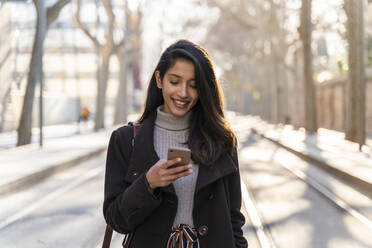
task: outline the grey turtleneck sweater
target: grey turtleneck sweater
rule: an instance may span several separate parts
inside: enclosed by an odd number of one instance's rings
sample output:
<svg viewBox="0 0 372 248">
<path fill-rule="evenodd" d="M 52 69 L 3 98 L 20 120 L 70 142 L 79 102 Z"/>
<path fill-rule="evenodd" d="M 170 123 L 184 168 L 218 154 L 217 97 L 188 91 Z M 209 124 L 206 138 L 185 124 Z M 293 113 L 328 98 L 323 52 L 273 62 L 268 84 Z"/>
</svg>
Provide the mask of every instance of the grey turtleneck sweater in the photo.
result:
<svg viewBox="0 0 372 248">
<path fill-rule="evenodd" d="M 181 117 L 177 117 L 163 111 L 163 105 L 157 108 L 157 116 L 154 129 L 154 144 L 155 150 L 160 159 L 167 159 L 167 152 L 169 147 L 178 148 L 187 148 L 186 142 L 188 138 L 190 112 Z M 192 216 L 193 205 L 194 201 L 194 194 L 198 172 L 199 166 L 195 164 L 191 161 L 193 173 L 190 175 L 180 178 L 173 182 L 174 187 L 178 198 L 178 207 L 173 226 L 180 224 L 187 224 L 194 228 Z"/>
</svg>

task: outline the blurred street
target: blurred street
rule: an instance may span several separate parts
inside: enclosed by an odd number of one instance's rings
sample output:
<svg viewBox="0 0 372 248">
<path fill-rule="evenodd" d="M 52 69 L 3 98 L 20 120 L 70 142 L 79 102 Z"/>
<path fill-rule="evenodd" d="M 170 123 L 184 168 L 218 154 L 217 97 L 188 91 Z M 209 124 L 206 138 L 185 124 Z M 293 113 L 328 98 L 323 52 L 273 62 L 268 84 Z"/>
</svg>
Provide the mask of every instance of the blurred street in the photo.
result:
<svg viewBox="0 0 372 248">
<path fill-rule="evenodd" d="M 251 247 L 372 247 L 372 203 L 371 196 L 362 192 L 361 186 L 346 177 L 338 178 L 319 168 L 326 164 L 316 165 L 316 156 L 310 151 L 315 149 L 327 161 L 341 170 L 343 165 L 354 171 L 354 175 L 371 187 L 372 183 L 362 176 L 372 174 L 370 151 L 358 153 L 351 144 L 335 134 L 324 140 L 321 135 L 307 139 L 317 138 L 317 144 L 308 143 L 308 148 L 300 153 L 315 159 L 309 163 L 283 146 L 290 146 L 300 151 L 303 138 L 299 134 L 300 130 L 293 130 L 292 126 L 273 127 L 256 117 L 240 115 L 228 111 L 228 118 L 238 136 L 239 144 L 239 158 L 242 182 L 243 204 L 242 208 L 246 218 L 246 224 L 243 229 Z M 47 139 L 38 156 L 42 156 L 43 150 L 47 151 L 56 139 L 60 145 L 58 158 L 62 161 L 44 159 L 44 168 L 39 166 L 40 171 L 45 171 L 49 168 L 60 168 L 48 173 L 38 173 L 31 169 L 35 159 L 31 160 L 25 149 L 14 165 L 8 159 L 9 169 L 15 173 L 22 171 L 16 166 L 23 167 L 22 172 L 28 171 L 30 175 L 23 175 L 27 180 L 19 180 L 6 190 L 6 183 L 0 184 L 0 209 L 0 247 L 99 247 L 102 241 L 105 225 L 102 215 L 103 184 L 105 159 L 105 150 L 111 129 L 101 133 L 99 145 L 95 140 L 98 134 L 94 133 Z M 5 158 L 19 148 L 0 150 L 0 162 L 3 167 L 7 166 Z M 282 133 L 281 147 L 263 136 L 265 134 L 275 140 L 275 133 Z M 112 247 L 120 247 L 123 235 L 114 234 Z M 66 157 L 75 162 L 65 168 L 61 168 L 61 161 L 66 164 Z M 102 150 L 84 160 L 77 159 L 102 148 Z M 80 148 L 79 153 L 73 152 Z M 3 178 L 5 173 L 0 173 Z"/>
<path fill-rule="evenodd" d="M 48 140 L 58 138 L 66 137 L 85 133 L 92 132 L 93 128 L 93 121 L 90 121 L 86 123 L 78 123 L 78 122 L 70 124 L 59 125 L 55 125 L 44 127 L 44 138 Z M 17 140 L 17 131 L 11 131 L 9 132 L 4 132 L 0 133 L 0 150 L 5 149 L 12 148 L 16 146 Z M 39 128 L 34 127 L 32 131 L 33 134 L 31 143 L 39 143 Z"/>
</svg>

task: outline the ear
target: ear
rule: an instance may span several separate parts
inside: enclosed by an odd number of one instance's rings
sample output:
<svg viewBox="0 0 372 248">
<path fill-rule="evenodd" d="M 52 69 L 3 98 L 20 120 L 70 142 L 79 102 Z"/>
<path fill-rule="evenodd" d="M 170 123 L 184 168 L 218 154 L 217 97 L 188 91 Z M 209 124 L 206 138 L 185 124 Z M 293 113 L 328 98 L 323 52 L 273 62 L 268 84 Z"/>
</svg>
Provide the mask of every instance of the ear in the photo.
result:
<svg viewBox="0 0 372 248">
<path fill-rule="evenodd" d="M 155 72 L 155 75 L 157 86 L 160 90 L 162 87 L 162 85 L 160 77 L 160 73 L 157 69 Z"/>
</svg>

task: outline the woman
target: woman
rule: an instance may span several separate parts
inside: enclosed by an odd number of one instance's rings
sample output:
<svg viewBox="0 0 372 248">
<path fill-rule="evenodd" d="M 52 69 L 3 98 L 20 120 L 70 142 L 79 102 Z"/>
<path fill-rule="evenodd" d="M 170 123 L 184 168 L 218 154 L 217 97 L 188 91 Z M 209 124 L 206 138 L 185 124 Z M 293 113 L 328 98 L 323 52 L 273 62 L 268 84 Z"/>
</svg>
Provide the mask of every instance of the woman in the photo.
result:
<svg viewBox="0 0 372 248">
<path fill-rule="evenodd" d="M 149 84 L 144 112 L 138 121 L 142 125 L 135 139 L 133 149 L 131 143 L 133 128 L 126 125 L 114 131 L 110 139 L 107 157 L 105 183 L 105 196 L 103 209 L 106 222 L 116 231 L 122 233 L 134 232 L 134 248 L 147 248 L 152 247 L 161 248 L 184 247 L 219 248 L 248 247 L 241 228 L 245 221 L 240 209 L 241 205 L 241 193 L 235 135 L 228 126 L 223 114 L 222 91 L 216 79 L 212 63 L 207 53 L 202 47 L 186 40 L 180 40 L 167 48 L 161 56 Z M 166 161 L 168 147 L 190 148 L 192 160 L 190 164 L 174 168 L 169 168 L 180 160 L 178 158 Z M 181 247 L 179 242 L 184 242 Z"/>
</svg>

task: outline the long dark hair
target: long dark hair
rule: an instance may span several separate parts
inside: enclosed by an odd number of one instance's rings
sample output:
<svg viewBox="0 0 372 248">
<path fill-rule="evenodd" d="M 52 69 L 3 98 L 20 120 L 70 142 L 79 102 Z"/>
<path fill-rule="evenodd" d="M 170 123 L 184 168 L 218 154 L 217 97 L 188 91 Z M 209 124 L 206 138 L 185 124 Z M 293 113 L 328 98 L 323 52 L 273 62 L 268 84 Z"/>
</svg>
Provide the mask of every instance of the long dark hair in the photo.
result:
<svg viewBox="0 0 372 248">
<path fill-rule="evenodd" d="M 173 66 L 177 59 L 186 59 L 192 62 L 195 68 L 195 77 L 196 85 L 199 97 L 197 102 L 193 108 L 189 121 L 190 131 L 187 143 L 192 152 L 192 158 L 195 163 L 202 165 L 211 165 L 223 154 L 230 151 L 236 146 L 235 136 L 224 117 L 222 90 L 216 78 L 212 62 L 207 52 L 199 45 L 187 40 L 179 40 L 167 48 L 162 54 L 149 83 L 144 111 L 138 122 L 142 123 L 159 106 L 165 103 L 161 92 L 156 83 L 155 72 L 159 70 L 161 81 L 167 70 Z"/>
</svg>

